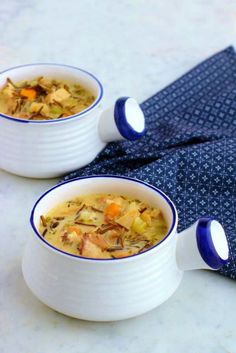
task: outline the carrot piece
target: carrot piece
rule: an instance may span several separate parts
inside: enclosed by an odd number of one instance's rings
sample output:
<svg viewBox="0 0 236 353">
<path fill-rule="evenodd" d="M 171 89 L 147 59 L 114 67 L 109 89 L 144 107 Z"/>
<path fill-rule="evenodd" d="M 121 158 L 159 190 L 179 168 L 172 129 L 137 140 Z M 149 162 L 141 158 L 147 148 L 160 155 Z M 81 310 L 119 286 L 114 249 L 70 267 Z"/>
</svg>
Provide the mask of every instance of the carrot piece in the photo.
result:
<svg viewBox="0 0 236 353">
<path fill-rule="evenodd" d="M 104 214 L 105 212 L 105 218 L 108 220 L 113 219 L 120 214 L 121 206 L 115 203 L 113 203 L 109 204 L 106 208 Z"/>
<path fill-rule="evenodd" d="M 67 228 L 68 232 L 76 232 L 77 235 L 80 235 L 81 233 L 80 228 L 75 226 L 70 226 Z"/>
<path fill-rule="evenodd" d="M 37 92 L 32 88 L 22 88 L 20 92 L 20 95 L 30 100 L 34 100 L 36 98 Z"/>
</svg>

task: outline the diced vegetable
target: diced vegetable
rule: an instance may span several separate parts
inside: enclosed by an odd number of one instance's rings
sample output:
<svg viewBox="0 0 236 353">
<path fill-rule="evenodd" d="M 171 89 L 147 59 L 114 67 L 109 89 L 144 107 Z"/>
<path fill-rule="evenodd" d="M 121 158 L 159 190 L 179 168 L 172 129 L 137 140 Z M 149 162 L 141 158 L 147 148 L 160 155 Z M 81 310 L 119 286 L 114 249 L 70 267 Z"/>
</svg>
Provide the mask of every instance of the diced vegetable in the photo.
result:
<svg viewBox="0 0 236 353">
<path fill-rule="evenodd" d="M 68 232 L 74 232 L 78 235 L 82 234 L 81 233 L 81 231 L 79 227 L 75 226 L 70 226 L 67 228 Z"/>
<path fill-rule="evenodd" d="M 147 223 L 143 221 L 140 217 L 136 217 L 133 222 L 132 225 L 132 231 L 137 232 L 135 233 L 141 234 L 145 231 L 147 227 Z"/>
<path fill-rule="evenodd" d="M 113 202 L 114 203 L 109 204 L 106 208 L 104 214 L 105 212 L 105 218 L 108 220 L 115 219 L 113 218 L 117 217 L 120 213 L 121 208 L 120 205 Z"/>
<path fill-rule="evenodd" d="M 47 114 L 49 117 L 53 118 L 57 118 L 63 114 L 63 110 L 62 107 L 58 106 L 56 106 L 54 105 Z"/>
<path fill-rule="evenodd" d="M 22 90 L 21 88 L 20 94 L 21 96 L 26 98 L 30 100 L 34 100 L 36 98 L 37 92 L 32 88 L 23 88 Z"/>
<path fill-rule="evenodd" d="M 151 225 L 152 221 L 151 217 L 150 212 L 149 210 L 145 210 L 141 215 L 142 220 L 146 222 L 149 226 Z"/>
</svg>

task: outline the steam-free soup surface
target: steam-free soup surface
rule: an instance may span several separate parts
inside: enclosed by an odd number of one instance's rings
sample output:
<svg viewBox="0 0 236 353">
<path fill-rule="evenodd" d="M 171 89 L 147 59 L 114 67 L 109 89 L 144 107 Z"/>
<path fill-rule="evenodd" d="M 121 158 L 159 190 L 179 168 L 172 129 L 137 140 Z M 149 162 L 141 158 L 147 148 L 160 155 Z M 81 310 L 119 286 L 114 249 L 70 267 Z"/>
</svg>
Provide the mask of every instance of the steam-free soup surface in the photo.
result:
<svg viewBox="0 0 236 353">
<path fill-rule="evenodd" d="M 14 117 L 31 120 L 51 120 L 70 116 L 79 113 L 89 107 L 94 102 L 95 98 L 93 94 L 89 90 L 78 83 L 64 81 L 52 78 L 48 78 L 43 76 L 34 79 L 15 83 L 9 78 L 7 80 L 4 86 L 0 89 L 0 112 L 8 115 Z"/>
<path fill-rule="evenodd" d="M 41 215 L 39 230 L 42 236 L 49 243 L 55 247 L 65 252 L 83 257 L 96 258 L 120 258 L 130 256 L 144 251 L 161 241 L 165 236 L 167 232 L 167 224 L 160 209 L 152 207 L 139 200 L 135 200 L 125 196 L 109 194 L 93 194 L 82 196 L 62 203 L 50 210 L 47 214 Z"/>
</svg>

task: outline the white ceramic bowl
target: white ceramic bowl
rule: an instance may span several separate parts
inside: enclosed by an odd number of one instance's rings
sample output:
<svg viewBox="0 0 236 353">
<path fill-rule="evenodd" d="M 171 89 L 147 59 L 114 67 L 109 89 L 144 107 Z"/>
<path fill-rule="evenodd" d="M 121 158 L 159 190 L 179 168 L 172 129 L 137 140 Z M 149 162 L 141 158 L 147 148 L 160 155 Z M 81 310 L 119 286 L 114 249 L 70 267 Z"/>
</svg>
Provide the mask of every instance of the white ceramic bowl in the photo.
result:
<svg viewBox="0 0 236 353">
<path fill-rule="evenodd" d="M 18 175 L 36 178 L 49 178 L 59 176 L 81 167 L 91 162 L 105 146 L 107 142 L 124 139 L 133 140 L 140 138 L 144 134 L 145 128 L 144 116 L 138 104 L 133 98 L 127 97 L 119 98 L 111 107 L 104 111 L 101 107 L 103 95 L 103 87 L 99 80 L 90 73 L 72 66 L 53 64 L 31 64 L 15 67 L 0 73 L 0 88 L 5 84 L 7 77 L 11 78 L 14 82 L 44 76 L 80 82 L 83 86 L 89 88 L 96 98 L 93 104 L 85 110 L 70 117 L 53 120 L 38 121 L 18 119 L 0 113 L 0 168 Z"/>
<path fill-rule="evenodd" d="M 159 305 L 170 297 L 179 285 L 183 274 L 183 270 L 198 268 L 217 269 L 227 262 L 228 256 L 228 245 L 223 229 L 218 222 L 209 218 L 202 218 L 184 232 L 177 234 L 177 226 L 178 218 L 176 209 L 172 201 L 161 191 L 152 186 L 137 180 L 124 177 L 108 176 L 96 176 L 76 179 L 56 186 L 41 196 L 34 206 L 31 215 L 31 224 L 33 231 L 25 250 L 22 267 L 25 281 L 34 294 L 43 302 L 55 310 L 70 316 L 86 320 L 103 321 L 121 320 L 139 315 L 148 311 Z M 79 195 L 91 193 L 113 193 L 126 195 L 143 200 L 154 206 L 161 208 L 168 224 L 168 232 L 164 239 L 157 245 L 140 254 L 120 259 L 97 259 L 85 258 L 68 254 L 55 248 L 44 240 L 39 233 L 40 216 L 59 203 Z"/>
</svg>

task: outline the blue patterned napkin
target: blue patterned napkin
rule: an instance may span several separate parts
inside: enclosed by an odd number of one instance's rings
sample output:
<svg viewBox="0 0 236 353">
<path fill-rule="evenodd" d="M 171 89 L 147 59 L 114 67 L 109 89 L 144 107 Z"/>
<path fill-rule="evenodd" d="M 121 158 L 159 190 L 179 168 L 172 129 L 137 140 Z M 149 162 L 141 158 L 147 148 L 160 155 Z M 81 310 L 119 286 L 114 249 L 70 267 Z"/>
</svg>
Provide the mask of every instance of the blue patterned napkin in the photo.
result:
<svg viewBox="0 0 236 353">
<path fill-rule="evenodd" d="M 108 174 L 125 175 L 137 178 L 152 184 L 161 189 L 176 203 L 180 220 L 178 230 L 180 231 L 187 227 L 198 218 L 206 215 L 213 216 L 224 225 L 230 245 L 230 262 L 219 271 L 223 275 L 236 279 L 236 54 L 233 48 L 229 47 L 205 61 L 186 74 L 169 86 L 145 101 L 142 106 L 146 119 L 147 130 L 146 134 L 141 140 L 130 142 L 129 141 L 110 143 L 91 164 L 66 176 L 65 180 L 76 177 L 94 174 Z"/>
</svg>

